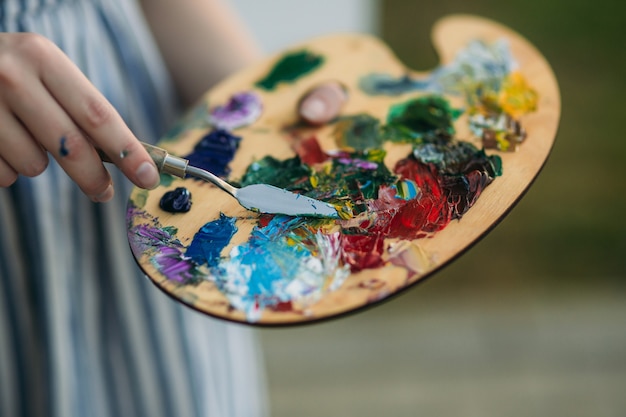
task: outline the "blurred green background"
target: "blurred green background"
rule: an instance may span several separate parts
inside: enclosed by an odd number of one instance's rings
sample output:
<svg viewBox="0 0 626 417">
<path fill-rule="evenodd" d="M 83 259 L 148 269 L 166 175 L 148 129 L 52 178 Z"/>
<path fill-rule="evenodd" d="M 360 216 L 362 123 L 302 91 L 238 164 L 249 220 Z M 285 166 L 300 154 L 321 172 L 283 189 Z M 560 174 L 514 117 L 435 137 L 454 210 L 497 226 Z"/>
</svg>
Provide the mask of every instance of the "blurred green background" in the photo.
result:
<svg viewBox="0 0 626 417">
<path fill-rule="evenodd" d="M 470 13 L 493 19 L 520 33 L 541 51 L 553 68 L 560 85 L 562 100 L 562 117 L 557 141 L 547 165 L 530 191 L 506 220 L 468 254 L 441 275 L 469 275 L 493 279 L 506 276 L 508 283 L 532 279 L 559 283 L 611 281 L 610 285 L 620 285 L 626 275 L 626 187 L 624 183 L 626 171 L 626 140 L 623 127 L 626 87 L 626 3 L 609 0 L 589 1 L 541 0 L 471 0 L 384 0 L 382 11 L 382 37 L 406 65 L 416 70 L 432 68 L 438 62 L 429 41 L 431 26 L 439 17 L 454 13 Z"/>
<path fill-rule="evenodd" d="M 626 237 L 625 136 L 623 130 L 626 65 L 626 3 L 602 0 L 592 2 L 556 0 L 472 0 L 381 0 L 381 35 L 406 65 L 416 70 L 427 70 L 438 64 L 429 39 L 433 23 L 447 14 L 468 13 L 490 18 L 522 34 L 544 54 L 557 76 L 561 90 L 562 116 L 556 143 L 547 164 L 526 195 L 501 224 L 464 255 L 432 277 L 389 302 L 360 313 L 326 323 L 290 329 L 262 329 L 273 416 L 368 416 L 523 417 L 620 417 L 626 412 Z"/>
</svg>

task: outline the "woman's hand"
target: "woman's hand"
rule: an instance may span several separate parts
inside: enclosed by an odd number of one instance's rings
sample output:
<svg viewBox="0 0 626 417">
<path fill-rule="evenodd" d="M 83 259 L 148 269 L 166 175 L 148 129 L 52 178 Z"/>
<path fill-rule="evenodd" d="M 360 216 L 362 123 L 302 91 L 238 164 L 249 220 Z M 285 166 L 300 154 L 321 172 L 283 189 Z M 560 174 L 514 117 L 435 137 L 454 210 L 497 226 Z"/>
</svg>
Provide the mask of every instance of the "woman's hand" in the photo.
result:
<svg viewBox="0 0 626 417">
<path fill-rule="evenodd" d="M 95 149 L 101 148 L 129 179 L 139 187 L 148 188 L 156 187 L 159 182 L 159 174 L 151 158 L 111 104 L 106 100 L 61 50 L 44 37 L 29 33 L 0 33 L 0 186 L 6 187 L 14 183 L 19 175 L 33 177 L 42 173 L 48 165 L 48 152 L 52 155 L 67 173 L 92 200 L 100 202 L 108 201 L 113 195 L 113 184 Z"/>
</svg>

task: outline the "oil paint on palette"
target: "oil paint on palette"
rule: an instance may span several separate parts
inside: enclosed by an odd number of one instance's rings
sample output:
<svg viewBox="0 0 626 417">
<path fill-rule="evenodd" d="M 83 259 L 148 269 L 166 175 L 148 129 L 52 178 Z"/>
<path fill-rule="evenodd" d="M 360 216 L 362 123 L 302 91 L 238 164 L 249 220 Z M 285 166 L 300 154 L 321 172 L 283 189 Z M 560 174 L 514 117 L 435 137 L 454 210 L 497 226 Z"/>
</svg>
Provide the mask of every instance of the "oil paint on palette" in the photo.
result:
<svg viewBox="0 0 626 417">
<path fill-rule="evenodd" d="M 128 234 L 132 252 L 149 278 L 168 294 L 191 307 L 220 319 L 259 325 L 280 325 L 306 323 L 338 316 L 383 301 L 426 278 L 459 255 L 489 231 L 522 196 L 542 168 L 554 142 L 561 110 L 557 83 L 545 59 L 523 38 L 499 24 L 471 16 L 451 16 L 436 24 L 432 37 L 442 64 L 428 73 L 409 70 L 377 39 L 362 35 L 339 35 L 318 39 L 291 49 L 236 74 L 216 86 L 159 144 L 171 153 L 189 159 L 191 164 L 208 170 L 238 186 L 269 184 L 333 204 L 338 218 L 317 218 L 262 214 L 245 210 L 229 195 L 202 181 L 163 176 L 160 188 L 149 191 L 134 189 L 128 205 Z M 326 81 L 339 81 L 350 97 L 340 116 L 323 127 L 310 127 L 299 121 L 296 111 L 298 102 L 309 90 Z"/>
</svg>

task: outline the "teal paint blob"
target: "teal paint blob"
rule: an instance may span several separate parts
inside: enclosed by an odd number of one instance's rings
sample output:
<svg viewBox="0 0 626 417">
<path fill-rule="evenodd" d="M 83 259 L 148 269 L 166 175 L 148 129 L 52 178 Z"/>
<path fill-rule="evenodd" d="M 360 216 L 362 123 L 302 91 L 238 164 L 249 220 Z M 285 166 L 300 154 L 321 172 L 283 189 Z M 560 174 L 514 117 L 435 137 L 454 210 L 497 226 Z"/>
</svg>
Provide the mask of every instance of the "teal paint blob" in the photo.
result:
<svg viewBox="0 0 626 417">
<path fill-rule="evenodd" d="M 415 91 L 420 91 L 433 90 L 437 87 L 434 81 L 434 77 L 429 77 L 425 79 L 420 79 L 414 78 L 407 74 L 397 77 L 387 74 L 374 73 L 362 77 L 359 81 L 359 86 L 364 93 L 373 96 L 396 96 Z"/>
<path fill-rule="evenodd" d="M 303 76 L 317 69 L 324 61 L 323 57 L 310 52 L 306 50 L 299 50 L 285 55 L 280 59 L 266 76 L 254 85 L 265 90 L 273 90 L 281 83 L 292 83 Z"/>
<path fill-rule="evenodd" d="M 337 144 L 344 148 L 350 148 L 357 151 L 364 151 L 370 149 L 374 149 L 381 148 L 384 141 L 381 131 L 380 120 L 367 114 L 356 114 L 358 115 L 346 116 L 341 118 L 336 122 L 334 134 Z"/>
<path fill-rule="evenodd" d="M 188 257 L 198 265 L 206 264 L 210 267 L 217 266 L 220 260 L 222 250 L 226 247 L 237 230 L 235 224 L 236 218 L 229 217 L 221 213 L 219 219 L 206 223 L 195 235 L 185 254 Z"/>
<path fill-rule="evenodd" d="M 160 185 L 165 187 L 169 187 L 174 181 L 177 178 L 171 175 L 172 174 L 161 173 L 160 176 Z"/>
</svg>

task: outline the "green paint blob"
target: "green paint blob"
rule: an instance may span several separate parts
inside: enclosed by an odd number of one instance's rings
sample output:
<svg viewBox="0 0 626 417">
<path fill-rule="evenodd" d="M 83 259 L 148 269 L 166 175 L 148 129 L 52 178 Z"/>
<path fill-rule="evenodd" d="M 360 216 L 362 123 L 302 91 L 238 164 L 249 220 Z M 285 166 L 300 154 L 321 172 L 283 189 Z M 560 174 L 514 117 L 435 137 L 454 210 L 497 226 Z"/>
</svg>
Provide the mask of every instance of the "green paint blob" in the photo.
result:
<svg viewBox="0 0 626 417">
<path fill-rule="evenodd" d="M 265 157 L 251 164 L 242 178 L 240 182 L 240 186 L 246 186 L 254 184 L 269 184 L 281 188 L 293 190 L 303 178 L 307 178 L 311 175 L 311 171 L 306 165 L 302 163 L 298 156 L 284 160 L 279 160 L 271 156 L 265 156 Z"/>
<path fill-rule="evenodd" d="M 357 114 L 340 118 L 337 122 L 335 128 L 334 135 L 337 145 L 343 148 L 350 148 L 356 151 L 364 151 L 370 149 L 374 149 L 381 148 L 384 141 L 384 137 L 381 133 L 380 121 L 378 119 L 366 114 Z"/>
<path fill-rule="evenodd" d="M 163 173 L 161 173 L 160 176 L 160 185 L 167 187 L 169 187 L 173 182 L 173 181 L 177 178 L 169 174 Z"/>
<path fill-rule="evenodd" d="M 275 65 L 266 77 L 257 82 L 256 86 L 266 90 L 272 90 L 276 88 L 280 82 L 291 83 L 295 81 L 299 78 L 311 72 L 320 66 L 324 60 L 322 56 L 314 54 L 305 50 L 300 50 L 284 55 Z"/>
<path fill-rule="evenodd" d="M 147 202 L 148 192 L 148 190 L 142 190 L 138 189 L 130 199 L 129 199 L 131 204 L 135 206 L 136 208 L 140 209 L 144 208 Z"/>
<path fill-rule="evenodd" d="M 453 124 L 454 120 L 459 117 L 462 111 L 451 107 L 448 101 L 440 96 L 436 96 L 432 95 L 410 100 L 406 102 L 394 105 L 390 108 L 387 119 L 386 133 L 387 139 L 396 142 L 419 143 L 425 139 L 431 139 L 437 137 L 452 137 L 455 132 Z"/>
</svg>

